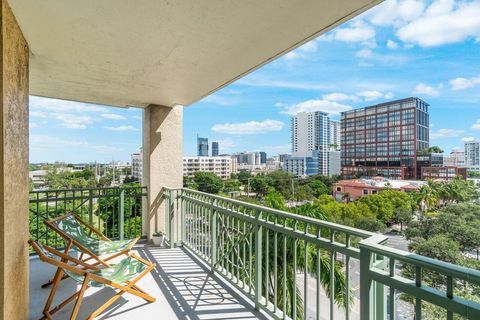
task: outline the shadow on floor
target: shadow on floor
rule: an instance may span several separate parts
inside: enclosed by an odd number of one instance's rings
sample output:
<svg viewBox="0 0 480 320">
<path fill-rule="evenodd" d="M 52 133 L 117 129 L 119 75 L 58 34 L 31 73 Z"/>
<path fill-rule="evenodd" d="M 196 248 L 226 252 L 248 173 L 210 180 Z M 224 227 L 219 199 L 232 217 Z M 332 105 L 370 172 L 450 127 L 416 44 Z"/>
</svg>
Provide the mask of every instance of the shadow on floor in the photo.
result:
<svg viewBox="0 0 480 320">
<path fill-rule="evenodd" d="M 153 277 L 169 302 L 179 319 L 267 319 L 264 315 L 256 310 L 251 302 L 246 300 L 235 290 L 209 271 L 199 260 L 183 248 L 167 249 L 155 247 L 145 247 L 137 250 L 143 257 L 151 261 L 156 261 L 157 265 Z"/>
<path fill-rule="evenodd" d="M 251 302 L 245 299 L 236 290 L 222 282 L 217 276 L 210 274 L 203 264 L 185 250 L 181 248 L 170 249 L 149 246 L 141 244 L 134 248 L 142 257 L 157 263 L 157 267 L 137 284 L 158 300 L 153 303 L 147 303 L 142 299 L 126 293 L 97 318 L 102 319 L 156 319 L 189 319 L 193 320 L 200 319 L 218 320 L 223 319 L 267 319 L 263 314 L 255 310 Z M 34 258 L 30 263 L 30 290 L 29 319 L 41 319 L 43 307 L 50 291 L 50 287 L 42 290 L 41 285 L 53 277 L 56 269 Z M 89 288 L 86 293 L 78 315 L 77 319 L 84 319 L 116 293 L 112 288 Z M 80 286 L 71 279 L 65 279 L 61 284 L 54 301 L 54 306 L 76 292 Z M 74 304 L 71 303 L 54 315 L 54 319 L 68 319 Z"/>
</svg>

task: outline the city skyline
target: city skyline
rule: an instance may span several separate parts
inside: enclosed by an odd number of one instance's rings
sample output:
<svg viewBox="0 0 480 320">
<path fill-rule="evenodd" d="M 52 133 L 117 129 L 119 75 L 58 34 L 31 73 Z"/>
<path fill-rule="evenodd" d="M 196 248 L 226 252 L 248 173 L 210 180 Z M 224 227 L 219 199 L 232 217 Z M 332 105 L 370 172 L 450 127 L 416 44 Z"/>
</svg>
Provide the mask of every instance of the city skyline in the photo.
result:
<svg viewBox="0 0 480 320">
<path fill-rule="evenodd" d="M 219 142 L 220 154 L 241 151 L 264 151 L 271 154 L 290 152 L 290 116 L 300 111 L 326 111 L 334 120 L 339 120 L 339 112 L 412 96 L 417 96 L 430 104 L 431 128 L 431 145 L 438 145 L 448 153 L 455 147 L 463 148 L 462 139 L 480 138 L 480 114 L 478 110 L 480 103 L 480 70 L 479 66 L 480 25 L 450 25 L 449 30 L 428 28 L 430 24 L 453 17 L 460 21 L 479 21 L 468 17 L 480 11 L 480 1 L 461 2 L 445 1 L 426 2 L 412 1 L 387 1 L 382 4 L 341 26 L 291 52 L 204 99 L 184 109 L 184 155 L 196 155 L 196 134 Z M 57 160 L 69 162 L 77 158 L 79 162 L 121 160 L 126 162 L 141 145 L 141 110 L 135 108 L 123 109 L 54 100 L 32 97 L 30 105 L 31 124 L 30 137 L 31 145 L 30 162 L 53 161 Z M 425 30 L 425 32 L 415 32 L 411 30 Z"/>
</svg>

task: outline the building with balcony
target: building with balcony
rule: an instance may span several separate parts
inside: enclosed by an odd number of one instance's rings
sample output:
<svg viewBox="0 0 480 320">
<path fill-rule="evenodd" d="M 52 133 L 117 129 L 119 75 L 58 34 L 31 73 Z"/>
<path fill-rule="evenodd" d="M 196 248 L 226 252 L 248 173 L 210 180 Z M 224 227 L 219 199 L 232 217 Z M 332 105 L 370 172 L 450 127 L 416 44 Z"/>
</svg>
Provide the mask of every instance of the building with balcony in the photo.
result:
<svg viewBox="0 0 480 320">
<path fill-rule="evenodd" d="M 235 167 L 233 164 L 232 158 L 228 156 L 220 156 L 216 157 L 210 156 L 212 157 L 183 157 L 183 176 L 188 177 L 193 177 L 196 172 L 210 172 L 215 174 L 223 179 L 229 179 L 232 173 L 236 173 Z"/>
<path fill-rule="evenodd" d="M 64 320 L 77 311 L 79 318 L 86 318 L 105 301 L 116 301 L 111 307 L 101 310 L 99 317 L 114 319 L 271 319 L 328 318 L 392 319 L 396 317 L 401 293 L 412 296 L 417 320 L 422 316 L 422 303 L 435 304 L 449 318 L 459 315 L 473 320 L 480 318 L 480 307 L 473 300 L 458 297 L 455 283 L 461 282 L 463 286 L 480 285 L 480 275 L 478 271 L 386 247 L 387 236 L 183 188 L 183 108 L 362 13 L 380 2 L 367 0 L 345 1 L 314 0 L 277 2 L 270 0 L 260 2 L 239 1 L 229 5 L 224 1 L 115 1 L 53 1 L 1 0 L 1 36 L 2 71 L 0 157 L 1 174 L 0 239 L 0 319 L 13 320 L 41 318 L 50 288 L 41 288 L 57 271 L 30 254 L 29 239 L 61 248 L 69 244 L 45 232 L 44 220 L 62 215 L 70 206 L 113 239 L 144 238 L 133 250 L 144 260 L 156 263 L 155 270 L 136 284 L 124 279 L 121 286 L 149 292 L 156 302 L 146 302 L 128 293 L 124 295 L 111 288 L 98 288 L 86 280 L 80 290 L 73 278 L 63 280 L 58 287 L 57 298 L 84 297 L 81 303 L 69 304 L 53 316 Z M 143 187 L 133 188 L 101 188 L 29 192 L 28 177 L 29 119 L 28 94 L 109 106 L 142 108 Z M 422 281 L 422 273 L 434 271 L 446 279 L 447 286 L 435 288 Z M 158 230 L 167 233 L 166 247 L 153 247 L 149 241 Z M 412 279 L 399 274 L 397 265 L 410 264 L 417 275 Z M 307 259 L 315 263 L 313 269 L 301 261 L 300 243 L 306 247 Z M 99 268 L 84 261 L 91 273 Z M 414 147 L 407 143 L 405 158 Z M 344 279 L 342 290 L 337 279 Z"/>
<path fill-rule="evenodd" d="M 423 150 L 429 146 L 429 122 L 428 103 L 418 98 L 407 98 L 344 112 L 341 115 L 342 174 L 346 176 L 374 176 L 379 175 L 395 179 L 420 179 L 420 171 L 417 164 L 417 152 Z"/>
</svg>

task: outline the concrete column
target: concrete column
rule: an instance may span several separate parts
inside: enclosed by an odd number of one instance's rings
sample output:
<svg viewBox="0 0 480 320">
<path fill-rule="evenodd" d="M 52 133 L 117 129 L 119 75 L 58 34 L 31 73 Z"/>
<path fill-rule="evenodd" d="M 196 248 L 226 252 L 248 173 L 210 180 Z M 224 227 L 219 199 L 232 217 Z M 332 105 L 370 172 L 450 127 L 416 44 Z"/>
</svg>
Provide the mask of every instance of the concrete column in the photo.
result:
<svg viewBox="0 0 480 320">
<path fill-rule="evenodd" d="M 183 187 L 183 161 L 182 134 L 183 106 L 168 107 L 155 105 L 151 105 L 144 109 L 143 116 L 143 182 L 148 188 L 148 204 L 143 216 L 144 228 L 149 240 L 155 231 L 166 231 L 166 200 L 162 196 L 162 187 L 179 188 Z"/>
<path fill-rule="evenodd" d="M 0 43 L 0 66 L 2 73 L 2 77 L 0 81 L 0 103 L 1 107 L 0 118 L 0 281 L 0 319 L 21 320 L 28 318 L 29 271 L 28 243 L 27 243 L 29 231 L 28 220 L 28 104 L 28 73 L 29 51 L 27 44 L 6 0 L 0 0 L 1 4 L 0 22 L 1 26 Z"/>
</svg>

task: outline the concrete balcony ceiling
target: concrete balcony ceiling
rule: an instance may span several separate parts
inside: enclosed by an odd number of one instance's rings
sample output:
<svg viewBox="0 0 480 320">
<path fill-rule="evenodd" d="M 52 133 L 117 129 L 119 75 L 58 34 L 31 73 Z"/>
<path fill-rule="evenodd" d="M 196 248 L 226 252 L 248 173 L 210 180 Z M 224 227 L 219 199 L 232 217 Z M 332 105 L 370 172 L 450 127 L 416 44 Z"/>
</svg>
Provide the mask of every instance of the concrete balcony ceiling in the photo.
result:
<svg viewBox="0 0 480 320">
<path fill-rule="evenodd" d="M 30 47 L 30 94 L 48 97 L 119 106 L 145 106 L 151 104 L 170 106 L 177 104 L 188 105 L 215 91 L 368 9 L 381 1 L 377 0 L 270 0 L 254 1 L 250 0 L 234 1 L 216 0 L 200 1 L 196 0 L 170 1 L 147 0 L 141 1 L 92 0 L 76 1 L 52 0 L 33 1 L 29 0 L 9 0 L 10 5 Z"/>
</svg>

